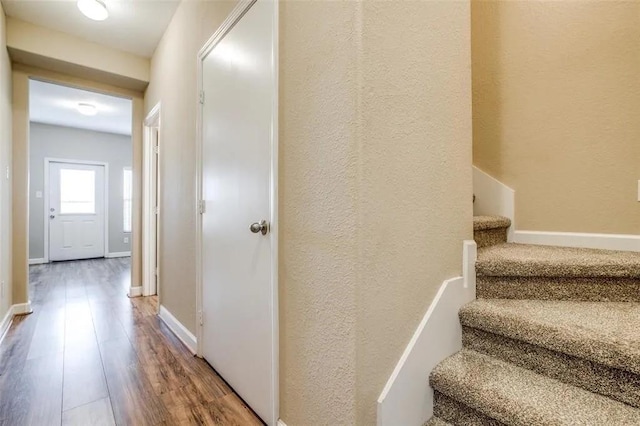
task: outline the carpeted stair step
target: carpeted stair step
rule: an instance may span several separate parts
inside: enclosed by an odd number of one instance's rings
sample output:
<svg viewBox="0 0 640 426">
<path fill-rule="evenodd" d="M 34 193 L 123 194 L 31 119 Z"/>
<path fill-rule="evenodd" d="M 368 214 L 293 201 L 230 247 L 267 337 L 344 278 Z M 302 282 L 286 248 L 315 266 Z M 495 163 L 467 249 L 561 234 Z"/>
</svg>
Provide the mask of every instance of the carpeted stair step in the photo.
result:
<svg viewBox="0 0 640 426">
<path fill-rule="evenodd" d="M 453 426 L 452 424 L 445 421 L 439 418 L 434 416 L 424 425 L 427 426 Z"/>
<path fill-rule="evenodd" d="M 567 300 L 640 302 L 640 253 L 631 252 L 516 244 L 500 244 L 482 248 L 478 252 L 478 259 L 476 264 L 477 282 L 477 294 L 479 298 Z"/>
<path fill-rule="evenodd" d="M 507 239 L 507 233 L 508 229 L 511 225 L 510 219 L 499 216 L 474 216 L 473 220 L 474 230 L 474 239 L 476 242 L 478 247 L 487 247 L 493 245 L 506 243 Z"/>
<path fill-rule="evenodd" d="M 483 300 L 479 299 L 463 307 L 460 312 L 460 319 L 463 326 L 463 346 L 588 390 L 640 408 L 640 303 L 619 303 L 525 300 Z"/>
<path fill-rule="evenodd" d="M 444 421 L 459 425 L 609 425 L 623 426 L 640 424 L 640 410 L 631 406 L 536 373 L 527 369 L 470 350 L 464 349 L 456 354 L 446 359 L 435 368 L 430 377 L 430 382 L 435 391 L 434 415 Z"/>
</svg>

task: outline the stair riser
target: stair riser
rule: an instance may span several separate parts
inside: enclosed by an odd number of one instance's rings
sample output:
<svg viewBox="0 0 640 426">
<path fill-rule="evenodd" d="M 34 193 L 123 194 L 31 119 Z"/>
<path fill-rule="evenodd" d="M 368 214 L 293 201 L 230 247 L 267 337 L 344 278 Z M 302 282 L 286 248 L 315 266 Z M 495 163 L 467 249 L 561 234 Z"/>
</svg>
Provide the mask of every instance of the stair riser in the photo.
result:
<svg viewBox="0 0 640 426">
<path fill-rule="evenodd" d="M 553 378 L 617 400 L 636 407 L 640 407 L 640 375 L 607 366 L 528 343 L 469 327 L 463 325 L 463 347 L 468 348 Z"/>
<path fill-rule="evenodd" d="M 494 245 L 506 243 L 507 241 L 507 228 L 496 228 L 496 229 L 474 230 L 474 239 L 478 247 L 479 248 L 486 247 Z"/>
<path fill-rule="evenodd" d="M 640 279 L 620 278 L 576 278 L 532 277 L 502 277 L 484 276 L 478 275 L 477 280 L 477 297 L 484 299 L 522 299 L 555 300 L 589 301 L 600 302 L 640 302 Z"/>
<path fill-rule="evenodd" d="M 483 414 L 478 411 L 435 390 L 434 395 L 434 415 L 456 426 L 505 426 L 504 424 Z"/>
</svg>

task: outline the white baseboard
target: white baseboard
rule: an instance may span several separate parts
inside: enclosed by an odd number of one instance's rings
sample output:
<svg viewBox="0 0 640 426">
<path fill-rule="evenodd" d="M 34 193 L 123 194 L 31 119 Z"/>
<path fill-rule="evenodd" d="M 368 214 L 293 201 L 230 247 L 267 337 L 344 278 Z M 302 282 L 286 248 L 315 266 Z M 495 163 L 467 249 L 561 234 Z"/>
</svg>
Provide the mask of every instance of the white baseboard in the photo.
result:
<svg viewBox="0 0 640 426">
<path fill-rule="evenodd" d="M 167 310 L 164 306 L 160 306 L 159 316 L 162 320 L 168 327 L 189 350 L 195 355 L 197 350 L 197 340 L 195 336 Z"/>
<path fill-rule="evenodd" d="M 530 231 L 523 231 L 517 230 L 514 234 L 514 238 L 513 242 L 517 243 L 526 244 L 542 245 L 601 249 L 640 252 L 640 235 L 610 234 L 580 233 L 558 232 Z"/>
<path fill-rule="evenodd" d="M 287 426 L 280 418 L 277 422 L 277 426 Z"/>
<path fill-rule="evenodd" d="M 473 208 L 475 215 L 493 215 L 506 217 L 510 219 L 512 224 L 508 232 L 508 241 L 512 241 L 514 236 L 515 224 L 515 191 L 473 165 L 473 192 L 476 197 Z"/>
<path fill-rule="evenodd" d="M 433 414 L 433 391 L 429 385 L 429 375 L 435 366 L 445 358 L 462 349 L 462 330 L 459 320 L 458 313 L 461 307 L 475 299 L 476 280 L 475 265 L 477 254 L 477 247 L 475 241 L 465 241 L 463 252 L 463 276 L 447 280 L 443 283 L 405 350 L 377 401 L 377 426 L 422 425 L 428 421 Z"/>
<path fill-rule="evenodd" d="M 14 316 L 13 311 L 13 307 L 9 307 L 4 317 L 0 323 L 0 344 L 1 344 L 12 322 Z"/>
<path fill-rule="evenodd" d="M 14 316 L 15 315 L 20 315 L 29 314 L 33 312 L 30 300 L 28 303 L 14 304 L 12 307 Z"/>
<path fill-rule="evenodd" d="M 33 259 L 29 259 L 29 265 L 36 265 L 48 263 L 44 258 L 37 258 Z"/>
<path fill-rule="evenodd" d="M 4 317 L 0 323 L 0 344 L 5 336 L 13 320 L 16 315 L 22 315 L 32 313 L 31 301 L 25 303 L 12 305 L 8 310 Z"/>
<path fill-rule="evenodd" d="M 134 297 L 138 297 L 142 296 L 143 288 L 142 286 L 131 286 L 128 295 L 128 297 L 132 298 Z"/>
<path fill-rule="evenodd" d="M 129 251 L 127 252 L 116 252 L 108 253 L 103 257 L 108 258 L 114 258 L 127 257 L 131 257 L 131 252 Z"/>
</svg>

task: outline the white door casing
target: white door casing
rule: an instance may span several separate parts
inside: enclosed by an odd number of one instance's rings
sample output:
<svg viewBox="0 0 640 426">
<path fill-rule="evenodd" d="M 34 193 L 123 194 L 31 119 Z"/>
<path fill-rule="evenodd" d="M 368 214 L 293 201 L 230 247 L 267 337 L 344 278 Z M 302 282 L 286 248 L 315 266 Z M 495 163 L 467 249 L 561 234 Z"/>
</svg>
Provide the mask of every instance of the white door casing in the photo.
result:
<svg viewBox="0 0 640 426">
<path fill-rule="evenodd" d="M 201 197 L 199 231 L 198 277 L 201 294 L 198 304 L 200 311 L 199 352 L 267 424 L 275 425 L 278 418 L 278 348 L 277 270 L 277 3 L 271 0 L 242 1 L 201 52 L 201 104 L 200 190 Z M 270 224 L 270 233 L 252 232 L 249 226 L 264 220 Z"/>
<path fill-rule="evenodd" d="M 142 296 L 148 296 L 158 294 L 159 271 L 159 218 L 160 212 L 159 207 L 160 203 L 159 194 L 159 165 L 160 125 L 161 105 L 159 102 L 149 113 L 144 122 L 143 169 L 143 200 L 142 241 L 143 245 L 142 264 Z"/>
<path fill-rule="evenodd" d="M 106 188 L 107 176 L 106 165 L 93 163 L 61 162 L 48 160 L 46 164 L 47 174 L 47 199 L 45 215 L 48 248 L 48 260 L 53 261 L 73 260 L 104 257 L 107 234 L 106 229 Z"/>
</svg>

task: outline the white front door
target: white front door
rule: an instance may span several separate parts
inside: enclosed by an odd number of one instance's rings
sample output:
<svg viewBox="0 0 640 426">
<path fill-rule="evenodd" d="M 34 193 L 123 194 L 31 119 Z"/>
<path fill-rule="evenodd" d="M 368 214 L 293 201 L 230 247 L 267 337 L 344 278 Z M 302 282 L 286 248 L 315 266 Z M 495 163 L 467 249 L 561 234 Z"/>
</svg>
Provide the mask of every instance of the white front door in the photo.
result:
<svg viewBox="0 0 640 426">
<path fill-rule="evenodd" d="M 203 60 L 202 86 L 206 95 L 202 112 L 203 121 L 202 184 L 206 210 L 202 218 L 202 270 L 204 323 L 202 348 L 203 356 L 267 424 L 274 425 L 277 419 L 275 389 L 276 384 L 274 335 L 277 324 L 274 301 L 277 296 L 272 276 L 274 234 L 270 232 L 271 210 L 272 145 L 274 141 L 275 100 L 273 43 L 274 37 L 274 4 L 269 1 L 258 0 Z M 264 235 L 259 224 L 266 220 Z"/>
<path fill-rule="evenodd" d="M 105 255 L 105 167 L 101 165 L 80 164 L 57 162 L 49 162 L 49 187 L 47 217 L 49 224 L 49 260 L 56 261 L 83 259 L 102 257 Z"/>
</svg>

